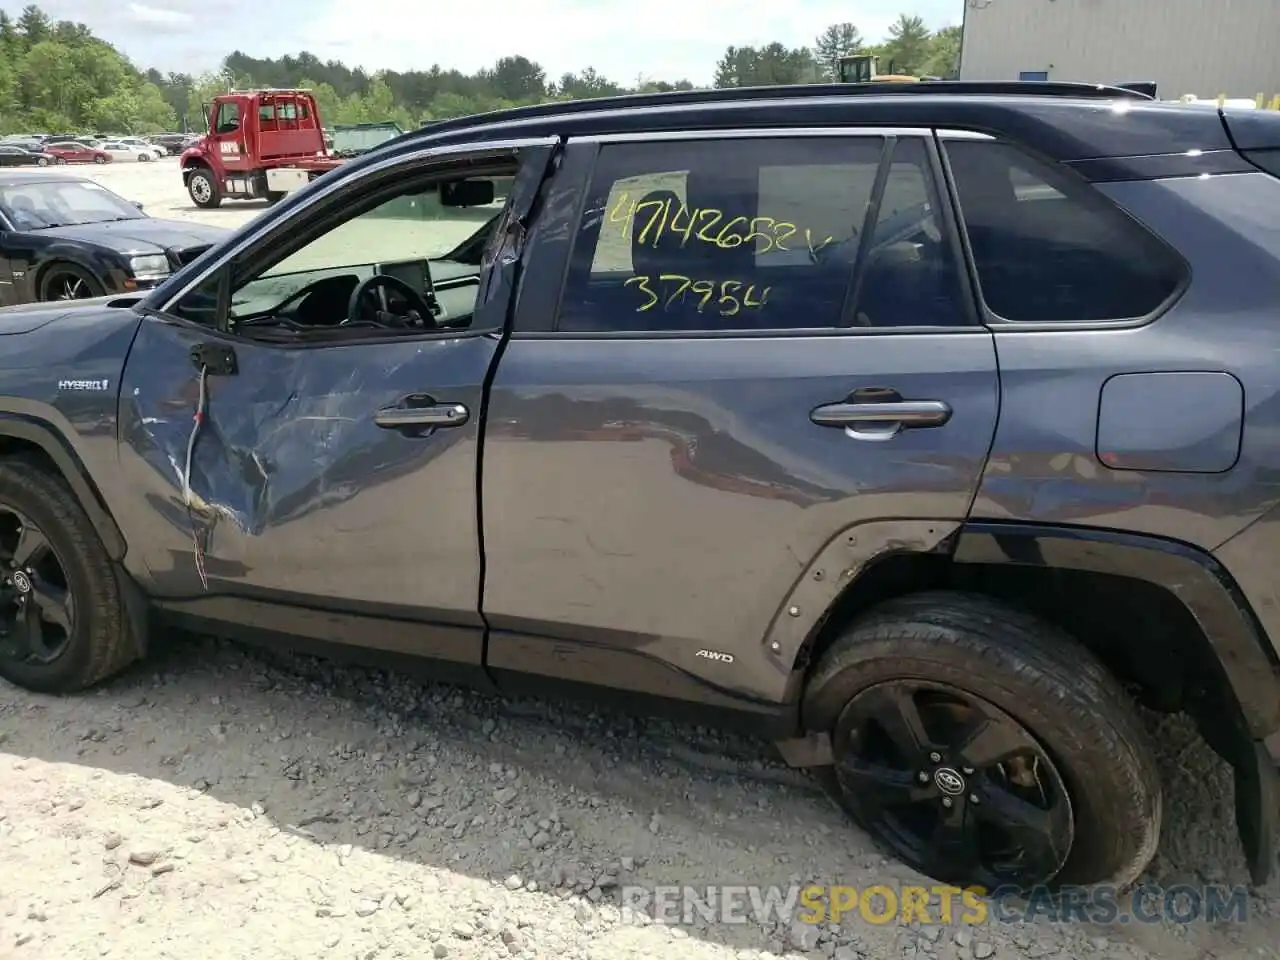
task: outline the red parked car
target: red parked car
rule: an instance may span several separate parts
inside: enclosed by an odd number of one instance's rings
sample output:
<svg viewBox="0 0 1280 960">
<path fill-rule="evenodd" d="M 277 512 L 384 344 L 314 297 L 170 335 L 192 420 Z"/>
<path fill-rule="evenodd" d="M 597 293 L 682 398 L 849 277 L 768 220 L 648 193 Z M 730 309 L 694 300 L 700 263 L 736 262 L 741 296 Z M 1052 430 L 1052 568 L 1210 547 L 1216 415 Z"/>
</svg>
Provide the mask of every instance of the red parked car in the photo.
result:
<svg viewBox="0 0 1280 960">
<path fill-rule="evenodd" d="M 103 150 L 80 143 L 68 141 L 44 145 L 44 151 L 56 157 L 60 163 L 106 163 L 111 161 L 111 156 Z"/>
</svg>

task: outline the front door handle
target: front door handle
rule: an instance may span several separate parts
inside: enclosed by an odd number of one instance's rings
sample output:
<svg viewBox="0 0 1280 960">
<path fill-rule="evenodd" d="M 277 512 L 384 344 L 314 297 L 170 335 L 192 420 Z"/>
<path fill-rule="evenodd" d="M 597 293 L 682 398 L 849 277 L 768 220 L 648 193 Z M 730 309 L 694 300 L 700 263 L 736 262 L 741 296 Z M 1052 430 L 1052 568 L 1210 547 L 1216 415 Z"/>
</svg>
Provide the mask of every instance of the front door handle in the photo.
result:
<svg viewBox="0 0 1280 960">
<path fill-rule="evenodd" d="M 846 435 L 854 439 L 878 441 L 891 439 L 904 430 L 940 426 L 948 422 L 953 411 L 945 402 L 933 400 L 896 400 L 885 402 L 841 402 L 820 406 L 811 411 L 810 418 L 815 425 L 844 428 Z"/>
<path fill-rule="evenodd" d="M 438 403 L 421 406 L 400 406 L 382 409 L 375 413 L 374 420 L 377 426 L 388 429 L 457 427 L 469 421 L 469 410 L 465 405 L 458 403 Z"/>
</svg>

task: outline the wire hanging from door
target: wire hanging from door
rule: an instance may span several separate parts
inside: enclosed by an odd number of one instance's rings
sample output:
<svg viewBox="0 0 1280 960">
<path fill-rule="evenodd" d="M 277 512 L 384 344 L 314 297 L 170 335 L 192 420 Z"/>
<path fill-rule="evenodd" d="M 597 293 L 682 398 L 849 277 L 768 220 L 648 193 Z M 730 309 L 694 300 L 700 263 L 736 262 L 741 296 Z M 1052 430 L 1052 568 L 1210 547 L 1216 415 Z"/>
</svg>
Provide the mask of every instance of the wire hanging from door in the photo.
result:
<svg viewBox="0 0 1280 960">
<path fill-rule="evenodd" d="M 191 526 L 196 568 L 204 590 L 209 589 L 204 561 L 204 548 L 197 528 L 193 503 L 194 496 L 191 484 L 194 455 L 198 439 L 205 420 L 207 404 L 207 381 L 208 369 L 207 365 L 201 365 L 198 382 L 198 392 L 196 409 L 193 416 L 193 423 L 187 444 L 183 474 L 183 496 Z"/>
</svg>

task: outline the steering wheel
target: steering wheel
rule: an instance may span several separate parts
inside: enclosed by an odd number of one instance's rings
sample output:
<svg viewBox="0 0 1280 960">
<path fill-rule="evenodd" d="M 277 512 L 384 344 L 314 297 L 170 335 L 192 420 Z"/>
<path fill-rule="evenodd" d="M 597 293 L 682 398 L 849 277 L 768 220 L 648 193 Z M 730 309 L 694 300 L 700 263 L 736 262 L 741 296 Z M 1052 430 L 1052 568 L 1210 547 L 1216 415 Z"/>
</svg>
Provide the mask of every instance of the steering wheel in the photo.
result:
<svg viewBox="0 0 1280 960">
<path fill-rule="evenodd" d="M 374 274 L 358 284 L 350 295 L 347 306 L 347 317 L 339 326 L 353 325 L 362 315 L 367 295 L 381 288 L 399 294 L 408 304 L 423 328 L 434 330 L 437 326 L 434 312 L 422 294 L 405 282 L 394 276 L 383 274 Z M 412 317 L 395 317 L 404 322 L 400 324 L 384 322 L 381 318 L 388 314 L 378 308 L 379 320 L 375 321 L 379 326 L 414 326 Z"/>
</svg>

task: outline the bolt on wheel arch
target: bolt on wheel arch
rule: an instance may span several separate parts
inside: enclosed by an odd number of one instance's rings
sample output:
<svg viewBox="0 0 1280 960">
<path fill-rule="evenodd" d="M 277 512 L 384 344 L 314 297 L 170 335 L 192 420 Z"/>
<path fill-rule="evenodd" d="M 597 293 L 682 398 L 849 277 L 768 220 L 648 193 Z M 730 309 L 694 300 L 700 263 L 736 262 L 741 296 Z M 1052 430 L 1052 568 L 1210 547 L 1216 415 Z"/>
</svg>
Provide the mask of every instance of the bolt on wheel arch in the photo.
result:
<svg viewBox="0 0 1280 960">
<path fill-rule="evenodd" d="M 892 600 L 867 612 L 826 650 L 810 675 L 801 710 L 807 729 L 830 735 L 835 763 L 819 773 L 825 787 L 858 824 L 893 855 L 940 882 L 1026 888 L 1040 884 L 1132 884 L 1155 854 L 1162 814 L 1159 771 L 1136 709 L 1116 680 L 1079 643 L 1052 624 L 982 595 L 933 591 Z"/>
</svg>

